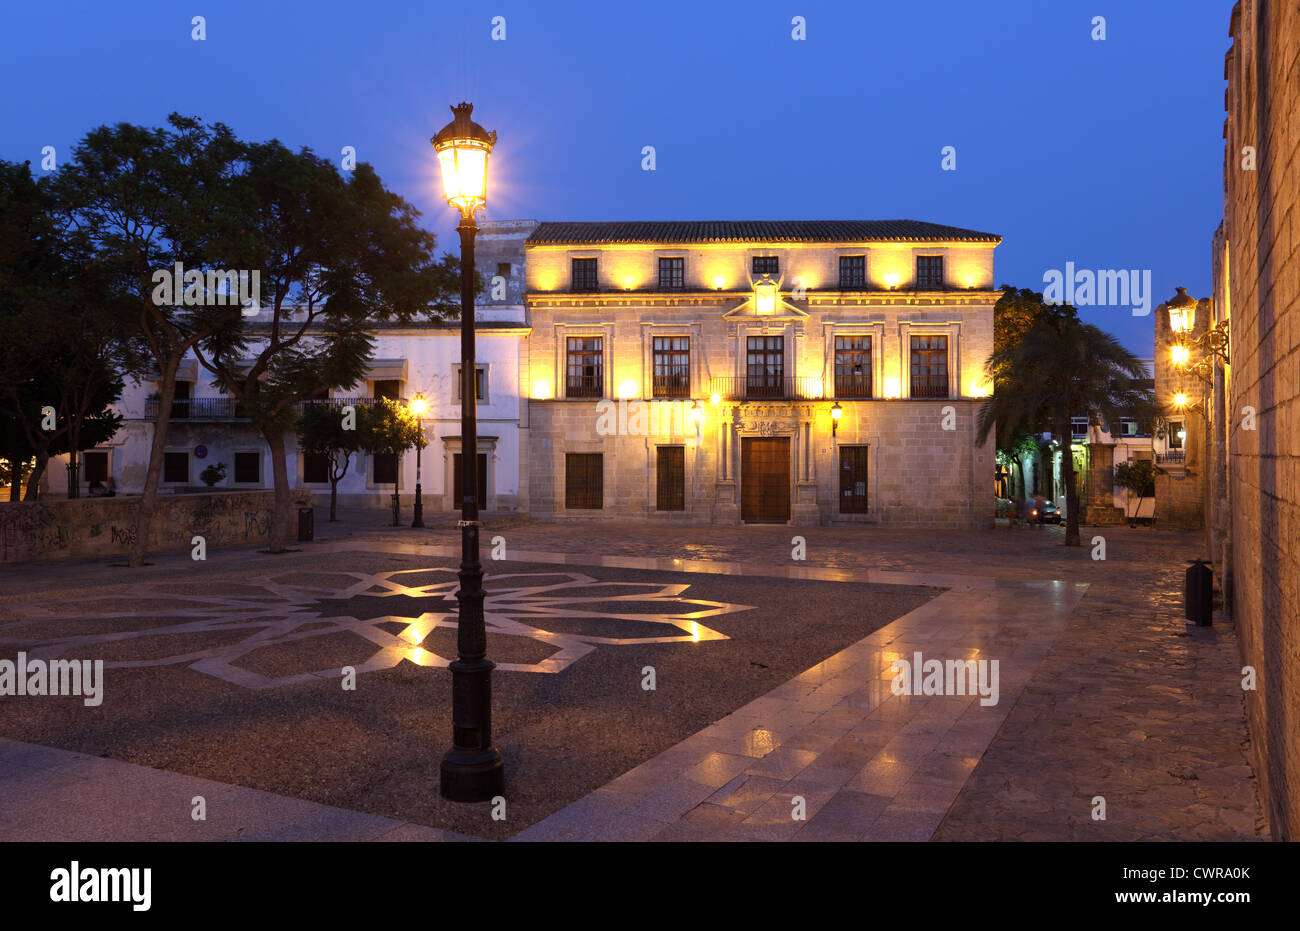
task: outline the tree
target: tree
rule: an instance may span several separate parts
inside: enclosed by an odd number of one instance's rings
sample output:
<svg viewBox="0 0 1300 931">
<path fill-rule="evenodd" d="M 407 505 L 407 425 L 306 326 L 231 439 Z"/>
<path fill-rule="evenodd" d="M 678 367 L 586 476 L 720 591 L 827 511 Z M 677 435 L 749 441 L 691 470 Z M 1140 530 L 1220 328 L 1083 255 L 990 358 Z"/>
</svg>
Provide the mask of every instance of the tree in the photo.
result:
<svg viewBox="0 0 1300 931">
<path fill-rule="evenodd" d="M 121 395 L 122 381 L 119 371 L 131 365 L 130 345 L 104 308 L 113 301 L 108 270 L 94 258 L 85 236 L 73 228 L 61 212 L 50 182 L 32 179 L 29 164 L 0 163 L 0 329 L 6 336 L 0 347 L 0 416 L 8 424 L 1 430 L 8 459 L 22 463 L 31 457 L 35 464 L 27 480 L 27 499 L 36 498 L 49 458 L 68 451 L 68 497 L 78 497 L 78 452 L 111 438 L 122 418 L 109 408 Z"/>
<path fill-rule="evenodd" d="M 248 146 L 248 171 L 235 182 L 257 216 L 256 266 L 261 272 L 265 311 L 241 330 L 215 331 L 196 346 L 198 358 L 224 392 L 236 398 L 263 435 L 271 452 L 275 499 L 270 538 L 270 552 L 285 551 L 292 519 L 291 491 L 287 469 L 286 437 L 294 428 L 294 407 L 328 389 L 351 388 L 364 376 L 373 348 L 372 326 L 378 321 L 410 322 L 419 315 L 437 316 L 447 311 L 459 284 L 458 264 L 447 255 L 435 262 L 435 237 L 417 226 L 418 211 L 397 195 L 386 190 L 370 166 L 362 162 L 345 179 L 333 163 L 305 149 L 295 152 L 274 141 Z"/>
<path fill-rule="evenodd" d="M 1072 307 L 1063 304 L 1058 312 L 1043 315 L 1016 343 L 1005 345 L 991 356 L 985 369 L 995 377 L 994 393 L 981 408 L 977 440 L 982 443 L 996 430 L 1001 448 L 1008 448 L 1017 432 L 1050 429 L 1062 443 L 1062 477 L 1066 490 L 1066 545 L 1079 546 L 1078 492 L 1070 444 L 1072 415 L 1085 411 L 1093 423 L 1119 424 L 1120 415 L 1149 404 L 1151 391 L 1140 383 L 1147 373 L 1142 363 L 1108 334 L 1093 325 L 1081 323 Z"/>
<path fill-rule="evenodd" d="M 407 449 L 416 448 L 423 449 L 428 445 L 420 426 L 419 419 L 401 402 L 385 398 L 376 400 L 375 406 L 358 409 L 362 451 L 372 455 L 392 454 L 399 459 Z M 398 497 L 398 488 L 395 474 L 394 489 L 395 517 Z"/>
<path fill-rule="evenodd" d="M 1155 493 L 1155 477 L 1156 473 L 1154 463 L 1149 460 L 1138 460 L 1132 463 L 1128 462 L 1119 463 L 1115 468 L 1114 484 L 1138 495 L 1138 504 L 1134 515 L 1130 519 L 1130 527 L 1134 524 L 1142 503 L 1148 497 L 1153 497 Z"/>
<path fill-rule="evenodd" d="M 121 312 L 120 324 L 138 335 L 159 385 L 158 409 L 145 484 L 136 518 L 135 539 L 130 551 L 129 566 L 143 566 L 160 482 L 178 367 L 184 356 L 201 340 L 241 325 L 241 306 L 207 287 L 203 269 L 248 269 L 256 218 L 232 182 L 243 170 L 247 150 L 222 123 L 210 125 L 172 113 L 165 129 L 151 129 L 123 123 L 90 131 L 55 178 L 57 198 L 75 230 L 85 236 L 93 255 L 112 283 L 112 300 L 105 303 L 105 313 Z M 170 272 L 177 264 L 201 280 L 168 297 L 159 294 L 156 273 Z"/>
<path fill-rule="evenodd" d="M 296 427 L 300 449 L 305 453 L 322 455 L 326 458 L 331 489 L 329 522 L 337 521 L 337 484 L 346 476 L 353 454 L 359 452 L 362 446 L 361 431 L 358 427 L 357 419 L 362 416 L 360 411 L 355 411 L 350 430 L 344 410 L 325 403 L 308 403 L 299 418 Z"/>
</svg>

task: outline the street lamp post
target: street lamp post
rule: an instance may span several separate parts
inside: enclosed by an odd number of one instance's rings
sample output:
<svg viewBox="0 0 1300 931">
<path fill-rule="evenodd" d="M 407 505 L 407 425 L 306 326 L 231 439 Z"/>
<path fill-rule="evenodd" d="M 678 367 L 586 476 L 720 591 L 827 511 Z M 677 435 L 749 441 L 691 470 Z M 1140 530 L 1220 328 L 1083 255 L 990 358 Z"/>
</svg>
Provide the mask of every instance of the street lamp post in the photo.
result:
<svg viewBox="0 0 1300 931">
<path fill-rule="evenodd" d="M 422 416 L 427 408 L 427 404 L 421 392 L 417 392 L 410 405 L 410 410 L 417 418 L 420 441 L 417 445 L 417 464 L 414 511 L 412 528 L 421 528 L 425 526 L 423 520 L 421 473 L 421 454 L 424 436 Z"/>
<path fill-rule="evenodd" d="M 440 770 L 440 794 L 453 801 L 476 802 L 490 799 L 504 792 L 503 758 L 491 740 L 491 673 L 495 665 L 486 658 L 483 576 L 479 555 L 477 456 L 474 261 L 476 226 L 473 212 L 485 205 L 488 157 L 496 141 L 496 131 L 488 132 L 471 120 L 472 105 L 463 103 L 451 107 L 455 118 L 430 140 L 439 158 L 446 201 L 458 210 L 461 247 L 462 508 L 462 561 L 458 576 L 458 659 L 450 664 L 453 681 L 453 745 L 443 758 Z"/>
</svg>

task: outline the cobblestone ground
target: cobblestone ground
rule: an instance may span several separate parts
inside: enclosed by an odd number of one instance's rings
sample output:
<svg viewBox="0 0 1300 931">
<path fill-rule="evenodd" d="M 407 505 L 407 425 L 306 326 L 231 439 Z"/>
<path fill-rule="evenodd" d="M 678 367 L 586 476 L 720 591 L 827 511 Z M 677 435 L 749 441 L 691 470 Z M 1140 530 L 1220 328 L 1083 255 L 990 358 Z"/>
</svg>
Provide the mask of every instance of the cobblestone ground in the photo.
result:
<svg viewBox="0 0 1300 931">
<path fill-rule="evenodd" d="M 487 520 L 484 537 L 504 536 L 510 549 L 718 560 L 757 565 L 791 565 L 792 537 L 806 538 L 808 566 L 894 569 L 1090 583 L 1090 588 L 1058 643 L 1044 661 L 934 836 L 939 840 L 1239 840 L 1265 836 L 1247 751 L 1238 647 L 1231 623 L 1219 617 L 1212 629 L 1188 627 L 1182 613 L 1182 580 L 1187 560 L 1201 555 L 1201 534 L 1167 529 L 1083 528 L 1083 548 L 1063 548 L 1063 528 L 1000 527 L 987 532 L 941 532 L 848 528 L 653 526 L 622 524 L 557 524 Z M 439 525 L 429 542 L 452 543 L 455 530 Z M 1092 537 L 1105 537 L 1106 560 L 1093 560 Z M 1105 799 L 1105 821 L 1092 818 L 1097 796 Z M 354 531 L 350 520 L 334 527 L 339 536 Z M 410 531 L 390 531 L 394 537 L 414 543 Z M 383 532 L 367 517 L 363 533 Z"/>
</svg>

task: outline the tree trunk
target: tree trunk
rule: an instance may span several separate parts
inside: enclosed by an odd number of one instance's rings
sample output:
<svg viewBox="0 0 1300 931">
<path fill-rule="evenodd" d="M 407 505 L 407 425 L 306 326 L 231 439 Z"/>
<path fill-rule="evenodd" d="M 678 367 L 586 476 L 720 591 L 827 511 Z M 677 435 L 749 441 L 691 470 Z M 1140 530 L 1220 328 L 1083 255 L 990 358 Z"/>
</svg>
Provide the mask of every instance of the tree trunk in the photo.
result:
<svg viewBox="0 0 1300 931">
<path fill-rule="evenodd" d="M 338 479 L 331 479 L 331 491 L 330 506 L 329 521 L 333 522 L 337 521 L 337 489 Z"/>
<path fill-rule="evenodd" d="M 1063 436 L 1062 469 L 1062 480 L 1065 486 L 1066 508 L 1066 523 L 1065 546 L 1079 546 L 1080 542 L 1077 488 L 1075 482 L 1075 473 L 1073 460 L 1071 424 L 1068 418 L 1063 424 L 1063 430 L 1058 428 L 1058 435 Z"/>
<path fill-rule="evenodd" d="M 34 468 L 28 479 L 25 496 L 23 500 L 30 501 L 38 500 L 40 480 L 44 473 L 48 463 L 48 454 L 44 452 L 39 452 L 36 457 Z"/>
<path fill-rule="evenodd" d="M 21 473 L 23 465 L 26 460 L 10 459 L 9 461 L 11 470 L 10 485 L 10 495 L 9 500 L 12 502 L 19 502 L 22 497 L 22 486 Z"/>
<path fill-rule="evenodd" d="M 292 500 L 287 471 L 287 459 L 284 432 L 272 432 L 263 430 L 263 434 L 270 448 L 273 472 L 274 500 L 270 532 L 270 542 L 269 549 L 271 553 L 286 553 L 292 519 Z"/>
<path fill-rule="evenodd" d="M 134 540 L 131 545 L 128 562 L 129 567 L 138 568 L 144 566 L 147 553 L 151 523 L 156 504 L 163 468 L 166 438 L 175 391 L 175 378 L 181 355 L 173 351 L 162 372 L 159 406 L 152 440 L 148 470 L 136 517 Z"/>
<path fill-rule="evenodd" d="M 69 431 L 68 496 L 70 500 L 79 498 L 80 475 L 77 461 L 81 429 L 80 415 L 70 418 Z"/>
</svg>

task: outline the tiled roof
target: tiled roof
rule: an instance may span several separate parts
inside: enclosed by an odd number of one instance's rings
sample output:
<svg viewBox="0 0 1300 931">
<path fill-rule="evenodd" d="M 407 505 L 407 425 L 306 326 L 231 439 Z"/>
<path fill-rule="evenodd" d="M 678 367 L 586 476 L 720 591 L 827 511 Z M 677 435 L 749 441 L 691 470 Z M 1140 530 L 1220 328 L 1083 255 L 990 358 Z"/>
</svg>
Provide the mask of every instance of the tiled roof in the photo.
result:
<svg viewBox="0 0 1300 931">
<path fill-rule="evenodd" d="M 1001 242 L 1001 236 L 962 228 L 912 220 L 814 220 L 810 221 L 660 221 L 638 222 L 541 222 L 528 239 L 527 244 L 665 243 L 748 242 L 862 242 L 900 241 L 948 241 Z"/>
</svg>

